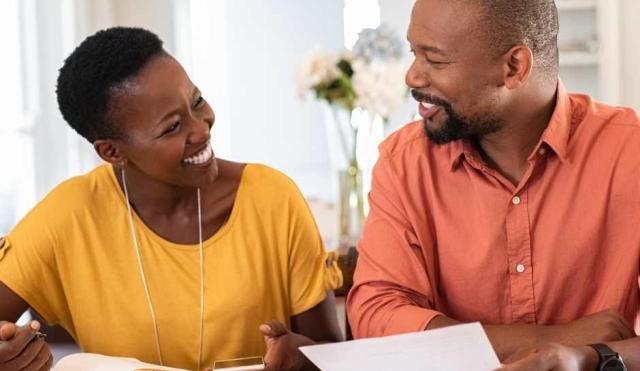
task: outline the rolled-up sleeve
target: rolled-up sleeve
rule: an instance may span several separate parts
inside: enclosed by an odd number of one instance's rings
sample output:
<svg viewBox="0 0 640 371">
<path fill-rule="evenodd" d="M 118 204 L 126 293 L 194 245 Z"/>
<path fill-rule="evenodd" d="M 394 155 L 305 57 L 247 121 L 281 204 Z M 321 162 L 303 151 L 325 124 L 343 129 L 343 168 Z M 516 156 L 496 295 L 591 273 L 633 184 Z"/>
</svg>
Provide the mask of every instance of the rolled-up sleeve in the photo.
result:
<svg viewBox="0 0 640 371">
<path fill-rule="evenodd" d="M 441 313 L 435 310 L 434 290 L 428 267 L 433 267 L 433 262 L 429 262 L 429 256 L 425 256 L 424 244 L 433 244 L 433 237 L 430 242 L 416 237 L 415 226 L 423 223 L 424 219 L 417 223 L 411 220 L 406 206 L 413 201 L 407 195 L 409 187 L 403 183 L 403 175 L 395 173 L 387 154 L 382 151 L 373 171 L 372 189 L 369 195 L 370 211 L 358 246 L 359 256 L 356 271 L 354 275 L 354 285 L 349 294 L 347 302 L 349 321 L 355 338 L 376 337 L 425 330 L 430 321 Z M 428 224 L 420 227 L 428 229 Z"/>
</svg>

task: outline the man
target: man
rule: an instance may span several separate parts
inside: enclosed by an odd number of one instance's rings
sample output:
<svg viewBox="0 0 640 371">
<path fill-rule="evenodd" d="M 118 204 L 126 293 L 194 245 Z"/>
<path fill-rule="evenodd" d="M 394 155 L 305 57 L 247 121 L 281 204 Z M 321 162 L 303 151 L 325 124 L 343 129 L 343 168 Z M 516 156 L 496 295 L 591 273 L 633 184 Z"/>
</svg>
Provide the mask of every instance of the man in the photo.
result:
<svg viewBox="0 0 640 371">
<path fill-rule="evenodd" d="M 383 142 L 373 176 L 369 215 L 359 246 L 360 257 L 348 303 L 350 323 L 357 338 L 433 329 L 465 322 L 481 321 L 501 361 L 514 369 L 574 369 L 593 370 L 606 362 L 623 370 L 618 353 L 630 369 L 640 369 L 640 338 L 636 337 L 631 323 L 639 330 L 640 194 L 640 119 L 631 109 L 609 107 L 583 95 L 568 95 L 558 77 L 558 14 L 553 0 L 416 0 L 407 36 L 416 58 L 405 77 L 424 120 L 407 125 Z"/>
</svg>

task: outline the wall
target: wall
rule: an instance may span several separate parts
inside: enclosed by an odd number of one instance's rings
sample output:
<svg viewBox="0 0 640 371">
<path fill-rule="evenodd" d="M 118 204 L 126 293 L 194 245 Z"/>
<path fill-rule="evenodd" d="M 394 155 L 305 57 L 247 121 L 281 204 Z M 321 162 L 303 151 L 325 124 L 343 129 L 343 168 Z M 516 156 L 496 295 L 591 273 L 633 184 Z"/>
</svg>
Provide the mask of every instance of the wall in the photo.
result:
<svg viewBox="0 0 640 371">
<path fill-rule="evenodd" d="M 640 113 L 640 69 L 637 67 L 640 66 L 640 26 L 640 1 L 636 0 L 621 0 L 622 18 L 620 23 L 622 40 L 622 54 L 621 58 L 622 64 L 622 104 L 633 107 Z"/>
<path fill-rule="evenodd" d="M 314 46 L 336 51 L 343 46 L 342 1 L 316 1 L 284 0 L 272 1 L 244 0 L 228 2 L 229 14 L 229 75 L 231 150 L 232 158 L 237 161 L 260 162 L 276 167 L 291 176 L 307 196 L 331 200 L 335 193 L 331 180 L 332 172 L 327 151 L 328 147 L 322 106 L 316 101 L 301 102 L 297 95 L 293 77 L 295 69 Z"/>
</svg>

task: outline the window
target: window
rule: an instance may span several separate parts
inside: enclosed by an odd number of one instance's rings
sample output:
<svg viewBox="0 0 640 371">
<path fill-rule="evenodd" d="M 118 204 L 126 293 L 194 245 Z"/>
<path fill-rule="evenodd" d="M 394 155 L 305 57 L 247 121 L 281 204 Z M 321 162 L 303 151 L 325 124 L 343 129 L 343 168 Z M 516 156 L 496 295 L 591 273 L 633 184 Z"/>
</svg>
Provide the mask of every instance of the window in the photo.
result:
<svg viewBox="0 0 640 371">
<path fill-rule="evenodd" d="M 23 52 L 20 28 L 20 0 L 5 0 L 0 3 L 0 34 L 4 35 L 3 44 L 6 58 L 0 59 L 0 80 L 3 84 L 0 94 L 0 110 L 3 114 L 2 125 L 0 125 L 0 169 L 2 169 L 2 179 L 0 186 L 0 235 L 7 233 L 19 218 L 23 216 L 34 203 L 34 190 L 33 137 L 31 129 L 31 121 L 25 111 L 23 81 L 22 56 Z"/>
</svg>

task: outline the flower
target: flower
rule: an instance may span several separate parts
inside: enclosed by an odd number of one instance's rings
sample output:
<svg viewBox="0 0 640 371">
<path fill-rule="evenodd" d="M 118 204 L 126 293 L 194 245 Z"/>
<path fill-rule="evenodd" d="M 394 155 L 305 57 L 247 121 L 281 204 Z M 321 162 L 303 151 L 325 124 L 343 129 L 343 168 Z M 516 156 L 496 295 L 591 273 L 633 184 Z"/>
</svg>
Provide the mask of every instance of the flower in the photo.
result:
<svg viewBox="0 0 640 371">
<path fill-rule="evenodd" d="M 310 89 L 317 89 L 323 86 L 327 86 L 340 76 L 340 70 L 337 65 L 338 61 L 338 55 L 320 50 L 314 49 L 307 57 L 303 64 L 296 70 L 296 78 L 299 94 L 303 99 Z"/>
<path fill-rule="evenodd" d="M 385 25 L 381 25 L 375 29 L 367 28 L 362 30 L 353 48 L 353 52 L 358 58 L 370 63 L 376 61 L 382 61 L 382 62 L 401 59 L 403 51 L 403 44 L 392 29 Z"/>
<path fill-rule="evenodd" d="M 354 63 L 354 73 L 352 81 L 353 88 L 356 94 L 355 105 L 373 114 L 379 115 L 386 120 L 403 102 L 406 96 L 407 88 L 404 82 L 405 66 L 401 63 L 397 61 L 393 61 L 385 63 L 375 61 L 371 63 Z"/>
<path fill-rule="evenodd" d="M 298 69 L 295 76 L 298 88 L 298 92 L 303 99 L 309 91 L 315 93 L 316 99 L 325 101 L 330 105 L 342 108 L 350 112 L 357 108 L 363 109 L 374 115 L 380 115 L 386 121 L 396 108 L 402 103 L 406 96 L 407 89 L 404 83 L 404 67 L 400 61 L 402 53 L 402 43 L 393 30 L 384 25 L 374 29 L 365 29 L 361 31 L 352 51 L 343 51 L 336 53 L 332 53 L 316 49 L 311 52 L 303 63 Z"/>
<path fill-rule="evenodd" d="M 355 92 L 353 90 L 351 80 L 353 73 L 352 66 L 353 60 L 353 54 L 349 51 L 343 51 L 339 53 L 331 53 L 315 50 L 310 53 L 305 61 L 296 72 L 296 79 L 298 87 L 298 92 L 303 98 L 310 91 L 315 92 L 316 99 L 327 101 L 331 105 L 336 105 L 350 111 L 354 109 Z"/>
</svg>

